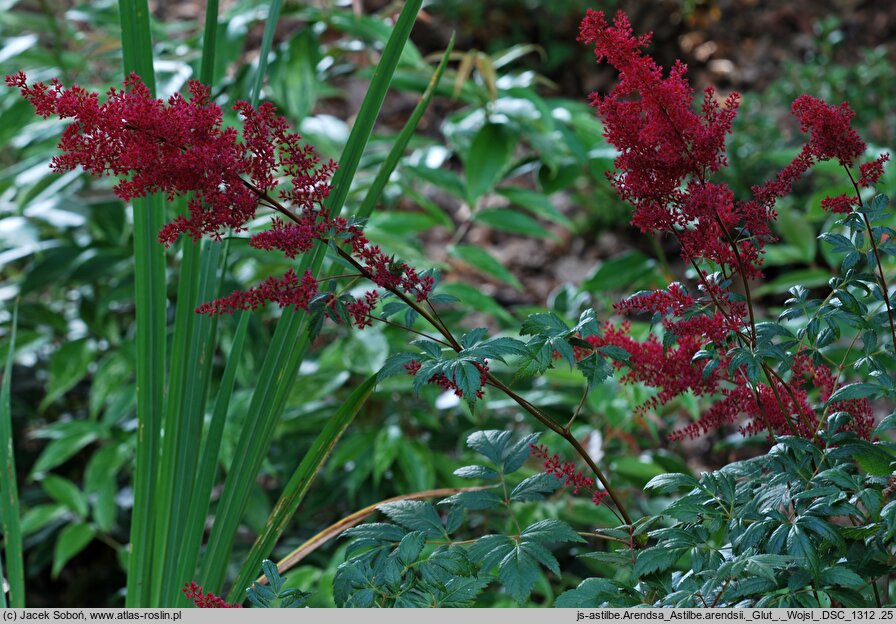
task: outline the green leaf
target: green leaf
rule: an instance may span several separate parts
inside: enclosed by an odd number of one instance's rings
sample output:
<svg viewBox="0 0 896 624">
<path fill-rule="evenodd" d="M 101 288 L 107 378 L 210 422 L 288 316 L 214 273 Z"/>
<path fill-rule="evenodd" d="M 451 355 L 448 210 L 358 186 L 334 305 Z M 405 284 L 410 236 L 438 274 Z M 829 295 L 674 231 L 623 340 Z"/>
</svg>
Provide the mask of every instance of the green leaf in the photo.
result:
<svg viewBox="0 0 896 624">
<path fill-rule="evenodd" d="M 693 477 L 688 475 L 676 473 L 658 475 L 652 478 L 644 487 L 645 490 L 653 490 L 657 493 L 662 494 L 673 492 L 686 488 L 691 489 L 698 486 L 698 481 Z"/>
<path fill-rule="evenodd" d="M 501 231 L 538 238 L 556 238 L 555 234 L 545 228 L 536 220 L 524 213 L 504 208 L 496 208 L 479 211 L 474 217 L 474 221 L 484 224 Z"/>
<path fill-rule="evenodd" d="M 592 353 L 578 362 L 576 366 L 583 374 L 588 384 L 589 391 L 593 389 L 612 376 L 614 371 L 613 366 L 603 358 L 596 353 Z"/>
<path fill-rule="evenodd" d="M 398 375 L 408 375 L 408 369 L 404 366 L 413 360 L 420 357 L 410 353 L 398 353 L 387 358 L 382 368 L 377 375 L 377 383 L 387 378 Z"/>
<path fill-rule="evenodd" d="M 151 542 L 154 531 L 153 518 L 158 502 L 155 496 L 159 450 L 164 403 L 167 300 L 165 279 L 166 263 L 164 249 L 158 244 L 157 235 L 165 220 L 164 206 L 158 194 L 132 200 L 134 217 L 135 291 L 137 360 L 137 405 L 138 427 L 144 434 L 141 443 L 137 445 L 136 464 L 133 483 L 134 503 L 131 526 L 131 550 L 128 559 L 126 607 L 147 607 L 158 606 L 152 598 L 153 580 L 153 556 Z M 119 0 L 119 10 L 124 74 L 136 73 L 154 96 L 155 90 L 150 14 L 147 0 Z"/>
<path fill-rule="evenodd" d="M 445 582 L 443 587 L 444 591 L 437 596 L 437 606 L 447 608 L 457 608 L 470 607 L 474 606 L 474 600 L 485 588 L 490 582 L 489 578 L 461 577 L 454 577 Z"/>
<path fill-rule="evenodd" d="M 56 432 L 61 433 L 60 437 L 53 440 L 45 447 L 36 461 L 32 469 L 32 477 L 38 476 L 63 463 L 87 446 L 98 439 L 104 428 L 94 423 L 72 421 Z"/>
<path fill-rule="evenodd" d="M 84 523 L 75 523 L 67 526 L 62 530 L 57 538 L 54 549 L 51 575 L 53 579 L 57 578 L 62 569 L 69 560 L 83 550 L 94 538 L 96 531 L 92 526 Z"/>
<path fill-rule="evenodd" d="M 800 253 L 798 261 L 804 264 L 809 264 L 814 260 L 816 252 L 816 229 L 811 222 L 807 220 L 805 215 L 793 210 L 785 210 L 778 211 L 777 226 L 783 240 L 798 249 Z"/>
<path fill-rule="evenodd" d="M 421 531 L 430 537 L 447 537 L 437 510 L 432 504 L 422 501 L 405 500 L 382 504 L 377 508 L 395 522 L 413 531 Z"/>
<path fill-rule="evenodd" d="M 507 447 L 504 453 L 501 467 L 505 475 L 513 473 L 521 467 L 531 453 L 531 447 L 537 440 L 540 435 L 536 433 L 525 436 L 519 440 Z"/>
<path fill-rule="evenodd" d="M 664 571 L 671 567 L 687 552 L 688 548 L 675 548 L 653 547 L 638 551 L 633 573 L 638 578 L 658 572 Z"/>
<path fill-rule="evenodd" d="M 510 441 L 512 433 L 508 431 L 489 430 L 487 431 L 477 431 L 468 436 L 466 442 L 469 447 L 485 457 L 497 466 L 501 465 L 507 446 Z"/>
<path fill-rule="evenodd" d="M 42 484 L 44 489 L 50 497 L 67 507 L 81 518 L 86 518 L 88 511 L 88 502 L 84 493 L 73 483 L 69 480 L 56 475 L 49 475 L 44 478 Z"/>
<path fill-rule="evenodd" d="M 439 64 L 418 103 L 399 134 L 395 139 L 388 155 L 378 171 L 374 181 L 366 194 L 359 210 L 359 214 L 368 216 L 372 213 L 397 165 L 415 132 L 418 125 L 430 103 L 440 81 L 453 49 L 454 43 L 453 34 Z M 451 221 L 442 212 L 438 210 L 439 217 L 447 220 L 450 227 Z M 463 190 L 462 185 L 458 179 L 457 184 L 462 196 Z"/>
<path fill-rule="evenodd" d="M 502 177 L 509 165 L 516 142 L 516 137 L 503 125 L 487 123 L 476 134 L 464 159 L 464 170 L 466 178 L 467 198 L 471 205 L 475 204 L 479 198 L 489 192 Z"/>
<path fill-rule="evenodd" d="M 656 270 L 656 262 L 640 252 L 634 251 L 629 251 L 599 263 L 594 271 L 583 283 L 581 287 L 583 291 L 600 293 L 620 291 L 631 292 L 633 289 L 658 285 L 660 280 Z"/>
<path fill-rule="evenodd" d="M 426 541 L 426 533 L 419 531 L 414 531 L 404 536 L 398 546 L 395 552 L 395 556 L 406 566 L 416 561 L 422 551 Z"/>
<path fill-rule="evenodd" d="M 236 587 L 245 587 L 249 585 L 262 560 L 268 557 L 288 525 L 321 468 L 346 429 L 366 402 L 373 390 L 375 383 L 375 377 L 371 376 L 355 388 L 333 416 L 329 418 L 321 431 L 312 444 L 291 476 L 255 543 L 243 563 L 236 583 Z"/>
<path fill-rule="evenodd" d="M 466 509 L 475 510 L 483 510 L 496 508 L 501 505 L 503 501 L 501 497 L 491 491 L 485 490 L 460 492 L 440 501 L 440 504 L 450 504 L 457 505 Z"/>
<path fill-rule="evenodd" d="M 480 247 L 466 244 L 462 244 L 449 247 L 449 253 L 458 258 L 474 269 L 491 276 L 519 290 L 523 289 L 522 284 L 514 274 L 510 271 L 496 258 L 486 250 Z"/>
<path fill-rule="evenodd" d="M 530 315 L 523 321 L 520 331 L 520 335 L 543 335 L 551 337 L 566 337 L 571 331 L 568 325 L 560 317 L 553 313 L 539 313 Z"/>
<path fill-rule="evenodd" d="M 60 521 L 70 516 L 70 511 L 63 505 L 55 503 L 36 505 L 30 508 L 24 513 L 21 523 L 21 530 L 22 534 L 27 536 L 45 527 L 54 522 Z"/>
<path fill-rule="evenodd" d="M 468 349 L 464 349 L 460 354 L 462 356 L 479 360 L 498 360 L 505 363 L 504 356 L 524 356 L 529 352 L 526 344 L 516 339 L 509 337 L 496 337 L 480 342 L 474 347 Z"/>
<path fill-rule="evenodd" d="M 866 398 L 874 398 L 880 394 L 880 386 L 869 383 L 856 383 L 850 385 L 844 386 L 840 388 L 832 394 L 828 400 L 828 404 L 840 401 L 845 401 Z"/>
<path fill-rule="evenodd" d="M 64 343 L 52 356 L 49 367 L 49 381 L 46 394 L 39 407 L 41 411 L 73 387 L 86 376 L 90 364 L 94 359 L 95 351 L 90 341 L 85 338 Z"/>
<path fill-rule="evenodd" d="M 17 484 L 11 409 L 11 391 L 13 366 L 18 322 L 18 304 L 13 307 L 2 379 L 0 382 L 0 528 L 4 538 L 5 556 L 6 570 L 0 563 L 0 577 L 7 576 L 9 581 L 10 607 L 22 609 L 25 605 L 25 581 L 21 513 Z M 0 606 L 6 607 L 5 590 L 0 587 Z"/>
<path fill-rule="evenodd" d="M 491 315 L 506 326 L 512 326 L 516 324 L 516 320 L 492 297 L 482 292 L 478 289 L 470 285 L 457 282 L 458 283 L 446 283 L 439 286 L 440 293 L 454 296 L 472 309 Z"/>
<path fill-rule="evenodd" d="M 852 589 L 862 589 L 870 583 L 853 571 L 848 568 L 839 565 L 834 567 L 829 568 L 821 573 L 820 580 L 823 585 L 832 585 L 844 587 Z"/>
<path fill-rule="evenodd" d="M 459 468 L 453 472 L 454 475 L 462 478 L 471 479 L 493 479 L 498 477 L 499 473 L 492 469 L 483 466 L 475 465 L 470 465 Z"/>
<path fill-rule="evenodd" d="M 619 597 L 619 586 L 612 580 L 601 578 L 590 578 L 584 580 L 574 589 L 566 591 L 557 598 L 554 606 L 558 608 L 596 608 Z"/>
<path fill-rule="evenodd" d="M 403 168 L 403 170 L 439 188 L 460 199 L 467 199 L 466 189 L 464 183 L 458 175 L 447 169 L 434 169 L 426 167 L 416 167 L 411 166 Z"/>
<path fill-rule="evenodd" d="M 342 536 L 360 539 L 372 539 L 397 542 L 403 539 L 408 531 L 390 523 L 367 523 L 350 528 L 343 532 Z"/>
<path fill-rule="evenodd" d="M 488 571 L 498 564 L 514 549 L 515 545 L 513 541 L 505 535 L 486 535 L 476 540 L 468 549 L 469 555 L 474 561 L 481 562 L 482 571 Z"/>
<path fill-rule="evenodd" d="M 533 523 L 523 530 L 521 537 L 521 541 L 548 542 L 585 542 L 585 540 L 575 532 L 569 524 L 560 520 L 549 519 Z"/>
<path fill-rule="evenodd" d="M 562 480 L 552 474 L 544 473 L 539 473 L 524 480 L 513 489 L 510 495 L 510 500 L 519 502 L 543 500 L 546 494 L 554 493 L 562 484 Z"/>
<path fill-rule="evenodd" d="M 814 578 L 818 573 L 819 560 L 817 551 L 804 531 L 798 525 L 793 525 L 789 530 L 786 540 L 786 549 L 788 554 L 799 558 Z"/>
<path fill-rule="evenodd" d="M 510 595 L 520 604 L 526 600 L 539 576 L 539 569 L 536 561 L 517 544 L 504 558 L 499 565 L 499 578 Z"/>
<path fill-rule="evenodd" d="M 530 189 L 519 187 L 506 187 L 498 190 L 498 193 L 508 199 L 511 203 L 524 208 L 536 215 L 561 225 L 568 229 L 573 229 L 574 225 L 567 217 L 560 212 L 546 195 Z"/>
</svg>

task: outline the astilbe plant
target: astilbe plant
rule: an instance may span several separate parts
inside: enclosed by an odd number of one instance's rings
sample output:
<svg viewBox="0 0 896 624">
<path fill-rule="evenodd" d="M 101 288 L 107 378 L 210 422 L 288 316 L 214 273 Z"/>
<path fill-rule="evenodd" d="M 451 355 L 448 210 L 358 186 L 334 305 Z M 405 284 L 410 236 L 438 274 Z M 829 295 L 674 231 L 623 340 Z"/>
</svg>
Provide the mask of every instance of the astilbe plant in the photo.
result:
<svg viewBox="0 0 896 624">
<path fill-rule="evenodd" d="M 685 392 L 710 398 L 714 403 L 698 421 L 673 434 L 672 438 L 693 437 L 727 423 L 743 422 L 743 433 L 791 434 L 817 440 L 821 412 L 810 403 L 810 390 L 819 389 L 824 412 L 845 411 L 852 417 L 851 428 L 866 438 L 874 423 L 868 398 L 830 402 L 842 370 L 832 370 L 817 350 L 809 349 L 783 325 L 758 322 L 749 282 L 762 277 L 763 246 L 772 241 L 776 201 L 790 193 L 795 182 L 821 161 L 836 160 L 855 187 L 855 195 L 824 199 L 823 208 L 846 214 L 865 209 L 861 191 L 876 184 L 889 155 L 859 163 L 867 147 L 850 125 L 854 114 L 847 103 L 835 107 L 806 94 L 797 99 L 791 108 L 808 140 L 793 161 L 769 181 L 752 187 L 752 197 L 738 200 L 728 186 L 712 179 L 726 165 L 725 136 L 730 132 L 741 96 L 734 92 L 721 102 L 712 87 L 706 89 L 697 112 L 684 65 L 678 61 L 665 78 L 660 67 L 643 51 L 651 36 L 634 36 L 627 16 L 620 12 L 610 24 L 602 11 L 589 11 L 581 26 L 580 41 L 593 46 L 597 62 L 607 62 L 619 72 L 619 83 L 606 95 L 592 94 L 592 102 L 603 122 L 606 137 L 619 151 L 610 180 L 618 195 L 635 207 L 632 223 L 645 232 L 669 234 L 679 242 L 682 259 L 694 269 L 698 283 L 695 292 L 676 282 L 661 291 L 641 292 L 617 304 L 616 309 L 622 315 L 648 315 L 662 320 L 663 337 L 652 333 L 645 342 L 632 338 L 629 324 L 606 325 L 603 337 L 583 336 L 594 347 L 613 345 L 631 354 L 623 381 L 640 382 L 659 391 L 640 411 L 662 405 Z M 887 313 L 892 348 L 896 341 L 892 307 L 876 241 L 888 236 L 881 230 L 873 231 L 867 215 L 863 215 L 873 247 L 873 260 L 879 271 L 876 285 Z M 737 294 L 733 285 L 742 281 L 746 298 Z"/>
</svg>

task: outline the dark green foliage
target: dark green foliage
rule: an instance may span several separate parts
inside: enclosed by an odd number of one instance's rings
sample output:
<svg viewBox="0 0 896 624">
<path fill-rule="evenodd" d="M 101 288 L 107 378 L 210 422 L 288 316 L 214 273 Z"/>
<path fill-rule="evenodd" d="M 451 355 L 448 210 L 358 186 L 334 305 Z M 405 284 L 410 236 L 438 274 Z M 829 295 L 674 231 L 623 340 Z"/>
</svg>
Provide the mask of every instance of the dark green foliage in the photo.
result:
<svg viewBox="0 0 896 624">
<path fill-rule="evenodd" d="M 305 606 L 310 594 L 296 589 L 283 587 L 285 580 L 279 573 L 276 564 L 268 560 L 264 560 L 261 567 L 268 582 L 266 585 L 256 583 L 247 590 L 247 596 L 252 605 L 259 608 L 299 608 Z"/>
<path fill-rule="evenodd" d="M 686 475 L 666 474 L 652 479 L 645 489 L 657 495 L 689 490 L 654 518 L 646 518 L 645 526 L 660 521 L 666 526 L 646 530 L 647 542 L 638 539 L 639 528 L 600 531 L 609 537 L 629 545 L 587 556 L 614 563 L 618 570 L 613 578 L 590 578 L 558 598 L 557 606 L 580 607 L 652 605 L 682 607 L 829 607 L 834 604 L 850 607 L 881 606 L 871 584 L 892 570 L 896 556 L 896 501 L 884 498 L 883 487 L 896 466 L 896 444 L 888 442 L 869 443 L 842 429 L 848 417 L 839 412 L 829 417 L 827 429 L 819 433 L 824 448 L 796 437 L 781 437 L 768 454 L 732 464 L 696 479 Z"/>
<path fill-rule="evenodd" d="M 550 475 L 538 474 L 525 479 L 509 492 L 506 478 L 521 467 L 537 437 L 533 435 L 514 440 L 510 432 L 482 431 L 468 436 L 467 445 L 486 459 L 492 466 L 471 465 L 458 469 L 456 475 L 471 479 L 485 479 L 493 482 L 487 489 L 467 490 L 441 500 L 438 506 L 420 501 L 402 501 L 383 505 L 379 508 L 392 522 L 361 525 L 344 532 L 353 539 L 348 548 L 346 562 L 339 566 L 334 583 L 334 597 L 338 606 L 357 607 L 386 606 L 427 606 L 450 607 L 474 606 L 478 595 L 491 584 L 497 583 L 515 600 L 522 605 L 545 569 L 556 575 L 560 574 L 560 565 L 548 547 L 552 545 L 585 541 L 564 521 L 553 519 L 532 522 L 512 535 L 487 534 L 470 539 L 457 536 L 466 513 L 486 510 L 506 514 L 516 523 L 515 506 L 524 501 L 541 501 L 561 485 L 560 480 Z"/>
</svg>

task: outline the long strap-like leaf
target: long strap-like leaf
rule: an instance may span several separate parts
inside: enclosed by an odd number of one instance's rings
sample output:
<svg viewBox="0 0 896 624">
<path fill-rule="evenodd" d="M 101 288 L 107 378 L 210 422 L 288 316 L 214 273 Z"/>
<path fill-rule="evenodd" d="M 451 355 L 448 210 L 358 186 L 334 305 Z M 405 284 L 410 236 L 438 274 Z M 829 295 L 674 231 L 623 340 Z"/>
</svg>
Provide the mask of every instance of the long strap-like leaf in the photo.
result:
<svg viewBox="0 0 896 624">
<path fill-rule="evenodd" d="M 157 234 L 164 222 L 164 205 L 157 195 L 133 199 L 134 216 L 136 336 L 137 344 L 137 453 L 134 477 L 134 504 L 132 517 L 126 605 L 130 607 L 151 607 L 153 555 L 153 537 L 154 485 L 157 473 L 159 444 L 161 433 L 161 416 L 164 412 L 166 300 L 165 289 L 165 262 L 164 251 L 157 241 Z M 147 0 L 119 0 L 124 72 L 138 74 L 151 92 L 155 92 L 155 82 Z"/>
<path fill-rule="evenodd" d="M 17 304 L 12 317 L 7 356 L 0 388 L 0 526 L 4 538 L 6 570 L 10 593 L 9 607 L 22 609 L 25 605 L 25 585 L 23 555 L 23 546 L 20 522 L 20 509 L 16 477 L 11 416 L 11 378 L 16 336 L 17 318 Z M 0 608 L 6 608 L 6 598 L 0 586 Z M 0 580 L 3 576 L 3 566 L 0 564 Z"/>
<path fill-rule="evenodd" d="M 261 534 L 256 541 L 251 552 L 241 568 L 237 581 L 231 590 L 229 598 L 233 601 L 240 601 L 242 597 L 240 593 L 257 573 L 263 559 L 268 557 L 282 534 L 289 520 L 296 511 L 310 484 L 310 479 L 307 475 L 309 457 L 307 455 L 286 487 L 277 505 L 272 512 Z M 430 101 L 447 63 L 453 43 L 453 39 L 413 113 L 409 118 L 378 173 L 362 204 L 359 216 L 364 217 L 369 216 L 380 197 L 387 181 L 394 170 Z M 327 425 L 328 428 L 341 421 L 341 409 Z M 354 393 L 348 400 L 347 406 L 353 403 Z M 320 437 L 315 444 L 323 442 Z"/>
<path fill-rule="evenodd" d="M 228 473 L 199 577 L 206 590 L 220 593 L 237 528 L 248 500 L 249 492 L 259 470 L 279 418 L 284 408 L 289 389 L 307 349 L 309 337 L 308 317 L 301 311 L 286 309 L 280 319 L 253 395 L 247 427 L 240 439 L 233 463 Z M 362 154 L 370 136 L 401 54 L 423 0 L 409 0 L 404 6 L 385 48 L 351 132 L 332 183 L 332 190 L 325 205 L 330 214 L 339 214 L 346 199 Z M 306 267 L 316 273 L 320 268 L 325 254 L 325 249 L 318 249 L 310 260 L 307 256 L 300 265 L 300 274 Z"/>
<path fill-rule="evenodd" d="M 376 375 L 373 375 L 353 391 L 336 412 L 327 422 L 285 487 L 284 491 L 271 513 L 261 534 L 241 567 L 238 577 L 231 589 L 228 599 L 232 602 L 241 602 L 244 597 L 243 593 L 257 575 L 263 560 L 268 556 L 302 501 L 312 482 L 341 436 L 371 394 L 376 384 Z"/>
</svg>

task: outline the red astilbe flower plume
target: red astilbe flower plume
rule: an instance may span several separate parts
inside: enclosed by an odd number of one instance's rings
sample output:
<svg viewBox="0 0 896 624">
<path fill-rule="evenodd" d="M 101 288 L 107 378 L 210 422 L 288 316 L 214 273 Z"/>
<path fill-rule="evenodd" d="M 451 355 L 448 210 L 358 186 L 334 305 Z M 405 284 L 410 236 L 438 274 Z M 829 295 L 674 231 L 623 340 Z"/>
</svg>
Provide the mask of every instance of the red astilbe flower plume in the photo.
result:
<svg viewBox="0 0 896 624">
<path fill-rule="evenodd" d="M 814 437 L 818 427 L 817 416 L 809 404 L 805 370 L 825 401 L 836 376 L 824 366 L 801 363 L 788 380 L 770 379 L 768 384 L 754 383 L 743 364 L 731 366 L 736 347 L 756 347 L 756 331 L 751 309 L 729 290 L 737 275 L 746 281 L 761 277 L 764 245 L 775 239 L 771 229 L 777 199 L 791 192 L 794 182 L 818 162 L 835 159 L 846 168 L 856 166 L 866 146 L 850 125 L 854 114 L 847 104 L 834 107 L 808 95 L 794 101 L 793 110 L 809 140 L 796 158 L 771 181 L 753 188 L 753 197 L 746 201 L 736 199 L 729 186 L 711 181 L 712 175 L 727 165 L 724 139 L 731 129 L 741 96 L 734 92 L 720 103 L 712 88 L 705 89 L 701 104 L 694 106 L 694 92 L 686 78 L 686 68 L 679 60 L 667 74 L 644 52 L 651 35 L 634 36 L 628 17 L 620 11 L 610 24 L 602 11 L 589 11 L 581 25 L 579 40 L 593 46 L 597 63 L 606 62 L 618 71 L 618 83 L 607 95 L 592 94 L 591 101 L 604 125 L 604 136 L 618 151 L 614 172 L 607 174 L 618 195 L 634 207 L 632 223 L 642 230 L 672 234 L 679 242 L 683 259 L 696 269 L 700 293 L 690 295 L 682 285 L 672 284 L 665 290 L 638 294 L 616 305 L 617 313 L 661 320 L 665 338 L 652 333 L 643 341 L 630 336 L 631 324 L 607 325 L 602 336 L 582 336 L 595 348 L 614 345 L 631 354 L 626 368 L 616 361 L 616 369 L 624 370 L 622 382 L 644 384 L 658 391 L 638 412 L 663 405 L 685 392 L 714 398 L 714 406 L 696 423 L 672 435 L 673 439 L 697 435 L 724 424 L 740 423 L 744 434 L 765 431 Z M 887 155 L 859 166 L 858 187 L 873 185 L 882 174 Z M 855 431 L 863 436 L 869 433 L 867 404 L 836 406 L 852 415 Z M 836 212 L 850 212 L 860 201 L 845 195 L 824 200 L 823 208 Z M 706 265 L 719 268 L 716 275 L 703 270 Z"/>
<path fill-rule="evenodd" d="M 159 240 L 167 246 L 184 234 L 196 241 L 204 236 L 219 240 L 228 231 L 244 231 L 261 204 L 287 217 L 273 219 L 271 229 L 252 235 L 248 244 L 260 249 L 281 251 L 288 259 L 309 251 L 319 242 L 333 241 L 348 247 L 359 261 L 360 270 L 380 287 L 404 291 L 419 301 L 428 297 L 435 280 L 386 255 L 365 238 L 361 228 L 342 218 L 331 216 L 323 204 L 330 192 L 330 179 L 337 165 L 321 161 L 312 147 L 304 143 L 269 102 L 254 108 L 246 102 L 237 102 L 233 108 L 242 118 L 242 131 L 223 125 L 223 111 L 211 100 L 208 88 L 196 81 L 189 82 L 189 98 L 176 94 L 164 101 L 153 98 L 149 90 L 134 73 L 125 82 L 125 90 L 109 89 L 105 102 L 77 85 L 67 89 L 58 82 L 28 84 L 24 72 L 5 77 L 7 86 L 18 88 L 40 116 L 72 119 L 59 144 L 62 153 L 53 158 L 51 168 L 61 172 L 81 167 L 94 177 L 119 176 L 114 192 L 125 201 L 159 192 L 169 198 L 186 197 L 189 214 L 177 216 L 160 230 Z M 281 278 L 272 277 L 246 292 L 237 292 L 199 307 L 198 312 L 214 314 L 257 308 L 268 302 L 307 308 L 318 293 L 318 283 L 309 272 L 300 278 L 291 270 Z M 369 315 L 375 300 L 366 296 L 353 307 L 350 316 L 360 328 L 369 324 Z"/>
<path fill-rule="evenodd" d="M 727 186 L 707 184 L 708 177 L 726 164 L 725 137 L 730 131 L 740 99 L 739 94 L 733 93 L 720 105 L 712 88 L 705 90 L 700 114 L 692 108 L 694 93 L 686 78 L 686 66 L 678 61 L 665 79 L 660 67 L 641 50 L 650 42 L 650 35 L 635 37 L 627 16 L 620 11 L 611 26 L 601 11 L 589 11 L 581 25 L 579 40 L 593 46 L 598 63 L 606 61 L 619 71 L 619 82 L 606 97 L 592 93 L 591 100 L 603 122 L 605 138 L 620 151 L 615 161 L 616 171 L 610 179 L 619 196 L 634 206 L 633 224 L 643 231 L 664 231 L 677 233 L 687 260 L 705 258 L 735 267 L 734 257 L 727 237 L 734 226 L 741 223 L 753 229 L 751 246 L 758 246 L 761 239 L 770 235 L 765 217 L 743 214 Z M 751 261 L 744 270 L 758 273 Z M 751 259 L 758 257 L 758 252 L 750 254 Z"/>
<path fill-rule="evenodd" d="M 547 446 L 543 444 L 530 444 L 531 455 L 541 460 L 544 472 L 563 480 L 563 487 L 572 487 L 572 494 L 577 495 L 584 491 L 591 495 L 591 502 L 598 507 L 608 495 L 607 491 L 598 487 L 594 479 L 586 476 L 570 461 L 563 461 L 558 454 L 551 454 Z"/>
<path fill-rule="evenodd" d="M 203 588 L 194 582 L 189 582 L 184 585 L 182 590 L 188 600 L 192 601 L 195 607 L 200 608 L 242 608 L 242 605 L 228 603 L 222 598 L 210 592 L 204 592 Z"/>
</svg>

